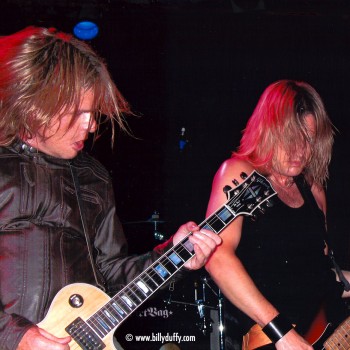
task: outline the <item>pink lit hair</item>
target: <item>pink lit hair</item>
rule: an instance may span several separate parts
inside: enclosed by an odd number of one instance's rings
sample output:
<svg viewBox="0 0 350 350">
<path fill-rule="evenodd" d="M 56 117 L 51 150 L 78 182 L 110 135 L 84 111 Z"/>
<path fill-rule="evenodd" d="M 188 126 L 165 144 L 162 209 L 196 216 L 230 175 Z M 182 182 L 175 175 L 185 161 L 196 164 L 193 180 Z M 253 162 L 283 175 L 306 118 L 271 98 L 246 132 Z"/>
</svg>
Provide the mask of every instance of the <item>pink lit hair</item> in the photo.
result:
<svg viewBox="0 0 350 350">
<path fill-rule="evenodd" d="M 288 80 L 280 80 L 267 87 L 261 96 L 256 107 L 245 128 L 238 150 L 233 153 L 234 157 L 248 161 L 257 169 L 264 173 L 268 174 L 271 163 L 275 156 L 276 145 L 280 145 L 289 154 L 293 154 L 297 146 L 310 144 L 311 150 L 311 157 L 304 170 L 305 175 L 311 183 L 315 183 L 322 187 L 328 177 L 328 168 L 332 152 L 334 129 L 319 95 L 314 88 L 304 82 Z M 309 114 L 313 114 L 316 122 L 316 132 L 311 141 L 305 126 L 304 117 Z"/>
</svg>

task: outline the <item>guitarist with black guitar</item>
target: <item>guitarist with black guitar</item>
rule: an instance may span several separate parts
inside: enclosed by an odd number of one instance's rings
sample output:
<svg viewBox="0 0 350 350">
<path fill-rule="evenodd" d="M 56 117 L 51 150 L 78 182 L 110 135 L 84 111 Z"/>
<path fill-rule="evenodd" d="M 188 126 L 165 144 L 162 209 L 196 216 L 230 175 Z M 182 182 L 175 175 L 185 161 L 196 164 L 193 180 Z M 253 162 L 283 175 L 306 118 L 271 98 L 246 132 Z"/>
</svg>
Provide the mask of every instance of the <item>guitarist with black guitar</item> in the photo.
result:
<svg viewBox="0 0 350 350">
<path fill-rule="evenodd" d="M 115 349 L 112 341 L 113 331 L 106 338 L 100 334 L 114 329 L 114 325 L 128 312 L 132 310 L 137 299 L 157 290 L 156 282 L 162 279 L 167 271 L 159 264 L 155 267 L 160 276 L 153 276 L 146 282 L 137 279 L 138 294 L 122 294 L 120 307 L 113 301 L 109 310 L 105 308 L 94 320 L 91 328 L 78 327 L 81 317 L 65 324 L 55 335 L 48 331 L 67 319 L 75 309 L 80 316 L 93 305 L 105 303 L 109 296 L 129 283 L 191 231 L 186 243 L 192 258 L 183 262 L 181 253 L 171 255 L 174 265 L 194 269 L 202 267 L 221 240 L 217 235 L 207 229 L 200 229 L 193 221 L 183 225 L 168 242 L 141 256 L 128 256 L 126 242 L 119 219 L 116 215 L 112 184 L 109 174 L 99 163 L 82 150 L 89 133 L 94 133 L 97 140 L 101 122 L 110 122 L 112 131 L 115 124 L 125 131 L 127 127 L 122 115 L 130 112 L 129 106 L 116 88 L 103 62 L 87 44 L 54 29 L 31 27 L 0 40 L 0 350 L 16 350 Z M 50 325 L 40 326 L 54 298 L 58 306 L 51 314 Z M 71 284 L 70 295 L 63 294 L 61 305 L 54 296 L 62 289 L 67 292 L 66 286 Z M 93 326 L 98 326 L 97 333 L 92 332 Z M 93 286 L 99 286 L 105 293 Z"/>
<path fill-rule="evenodd" d="M 304 82 L 282 80 L 269 85 L 262 95 L 245 129 L 238 149 L 231 158 L 224 162 L 215 176 L 208 208 L 208 215 L 227 199 L 224 192 L 236 185 L 231 181 L 242 172 L 249 173 L 255 169 L 267 177 L 278 195 L 273 208 L 255 222 L 242 217 L 236 220 L 221 233 L 223 242 L 205 266 L 229 302 L 225 310 L 236 317 L 243 337 L 242 346 L 243 350 L 262 349 L 294 350 L 299 349 L 350 349 L 350 328 L 347 320 L 334 332 L 317 341 L 318 335 L 311 340 L 307 335 L 320 309 L 324 310 L 326 321 L 336 326 L 347 318 L 347 309 L 342 298 L 350 296 L 348 281 L 350 272 L 337 270 L 331 262 L 329 247 L 326 243 L 326 200 L 324 188 L 333 145 L 333 127 L 320 97 L 313 87 Z M 225 338 L 231 337 L 228 330 Z"/>
</svg>

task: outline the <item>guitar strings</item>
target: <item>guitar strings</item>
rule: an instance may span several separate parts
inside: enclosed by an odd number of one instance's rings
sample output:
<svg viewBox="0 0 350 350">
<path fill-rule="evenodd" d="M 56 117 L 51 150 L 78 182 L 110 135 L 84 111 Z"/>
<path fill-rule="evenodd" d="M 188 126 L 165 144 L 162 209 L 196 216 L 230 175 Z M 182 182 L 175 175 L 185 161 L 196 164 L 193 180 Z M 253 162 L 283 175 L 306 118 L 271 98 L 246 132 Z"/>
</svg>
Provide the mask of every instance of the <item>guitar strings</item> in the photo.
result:
<svg viewBox="0 0 350 350">
<path fill-rule="evenodd" d="M 81 332 L 75 332 L 79 337 L 84 333 L 88 333 L 88 325 L 94 325 L 95 327 L 89 326 L 93 329 L 98 329 L 100 333 L 106 335 L 115 328 L 140 305 L 150 296 L 165 283 L 188 261 L 196 254 L 192 251 L 190 251 L 184 246 L 192 232 L 189 232 L 187 236 L 183 238 L 180 242 L 150 266 L 140 275 L 137 278 L 124 288 L 101 308 L 87 319 L 81 328 Z M 153 267 L 162 260 L 172 263 L 177 270 L 173 273 L 167 270 L 169 274 L 169 278 L 164 279 Z M 183 263 L 179 267 L 166 255 L 173 250 L 178 256 L 179 254 Z M 133 282 L 137 279 L 144 283 L 150 291 L 150 294 L 145 294 L 137 284 Z M 242 197 L 245 191 L 240 191 L 240 192 L 227 201 L 224 205 L 229 205 L 236 201 L 241 197 Z M 214 213 L 199 225 L 199 227 L 203 228 L 204 224 L 213 219 L 216 221 L 224 222 Z M 181 253 L 186 251 L 192 256 L 185 261 L 181 257 Z M 156 287 L 152 289 L 149 284 L 144 279 L 143 275 L 152 280 Z M 141 303 L 137 304 L 135 302 L 126 291 L 129 291 L 139 299 Z M 125 316 L 117 312 L 111 303 L 116 303 L 119 308 L 125 313 Z M 128 303 L 120 296 L 124 294 L 129 299 L 133 306 L 128 306 Z M 116 324 L 107 316 L 105 316 L 105 309 L 109 312 L 117 323 Z M 127 312 L 125 307 L 121 306 L 117 298 L 118 298 L 131 310 Z M 155 280 L 155 276 L 162 278 L 163 281 L 158 285 Z M 139 294 L 135 291 L 141 291 L 145 296 L 144 300 L 140 299 Z M 233 220 L 238 216 L 233 210 Z M 105 324 L 105 326 L 97 319 L 100 318 Z M 164 261 L 160 264 L 166 268 Z M 108 322 L 111 323 L 114 327 L 109 327 Z M 245 190 L 251 186 L 251 184 L 247 184 L 247 188 Z M 220 232 L 216 232 L 213 228 L 214 233 L 218 234 Z M 228 225 L 224 223 L 224 228 Z M 122 319 L 118 320 L 117 316 Z"/>
</svg>

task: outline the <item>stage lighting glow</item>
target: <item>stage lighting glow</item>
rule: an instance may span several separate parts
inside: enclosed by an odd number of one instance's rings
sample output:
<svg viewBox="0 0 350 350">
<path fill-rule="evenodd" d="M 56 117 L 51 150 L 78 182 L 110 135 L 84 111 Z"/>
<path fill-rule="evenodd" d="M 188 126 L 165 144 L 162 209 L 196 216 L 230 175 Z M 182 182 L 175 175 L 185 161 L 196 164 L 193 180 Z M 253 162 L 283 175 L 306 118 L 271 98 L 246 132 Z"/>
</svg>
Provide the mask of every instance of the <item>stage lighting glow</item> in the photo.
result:
<svg viewBox="0 0 350 350">
<path fill-rule="evenodd" d="M 74 26 L 73 31 L 74 35 L 79 39 L 84 40 L 89 40 L 93 39 L 97 36 L 99 32 L 99 28 L 97 24 L 91 21 L 86 20 L 78 23 Z"/>
</svg>

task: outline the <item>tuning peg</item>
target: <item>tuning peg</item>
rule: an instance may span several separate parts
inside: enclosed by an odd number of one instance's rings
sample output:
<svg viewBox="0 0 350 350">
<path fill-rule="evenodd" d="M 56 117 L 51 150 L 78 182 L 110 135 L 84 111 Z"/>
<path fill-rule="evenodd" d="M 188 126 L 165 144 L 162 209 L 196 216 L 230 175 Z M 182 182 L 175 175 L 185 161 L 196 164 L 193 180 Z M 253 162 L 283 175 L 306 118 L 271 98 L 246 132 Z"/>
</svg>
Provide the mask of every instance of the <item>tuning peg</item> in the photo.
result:
<svg viewBox="0 0 350 350">
<path fill-rule="evenodd" d="M 252 221 L 255 221 L 253 222 L 257 221 L 258 217 L 256 214 L 252 214 L 250 217 Z"/>
<path fill-rule="evenodd" d="M 231 186 L 227 185 L 225 187 L 224 185 L 223 191 L 226 195 L 227 199 L 228 197 L 228 192 L 233 188 Z"/>
<path fill-rule="evenodd" d="M 266 210 L 264 207 L 260 206 L 258 208 L 261 213 L 264 214 L 265 214 Z"/>
<path fill-rule="evenodd" d="M 243 171 L 240 175 L 240 177 L 244 180 L 249 176 L 244 172 Z"/>
<path fill-rule="evenodd" d="M 273 201 L 272 202 L 269 198 L 265 203 L 266 203 L 266 205 L 268 208 L 273 207 L 274 204 Z"/>
<path fill-rule="evenodd" d="M 235 186 L 238 186 L 239 184 L 239 182 L 235 179 L 233 179 L 232 182 Z"/>
</svg>

